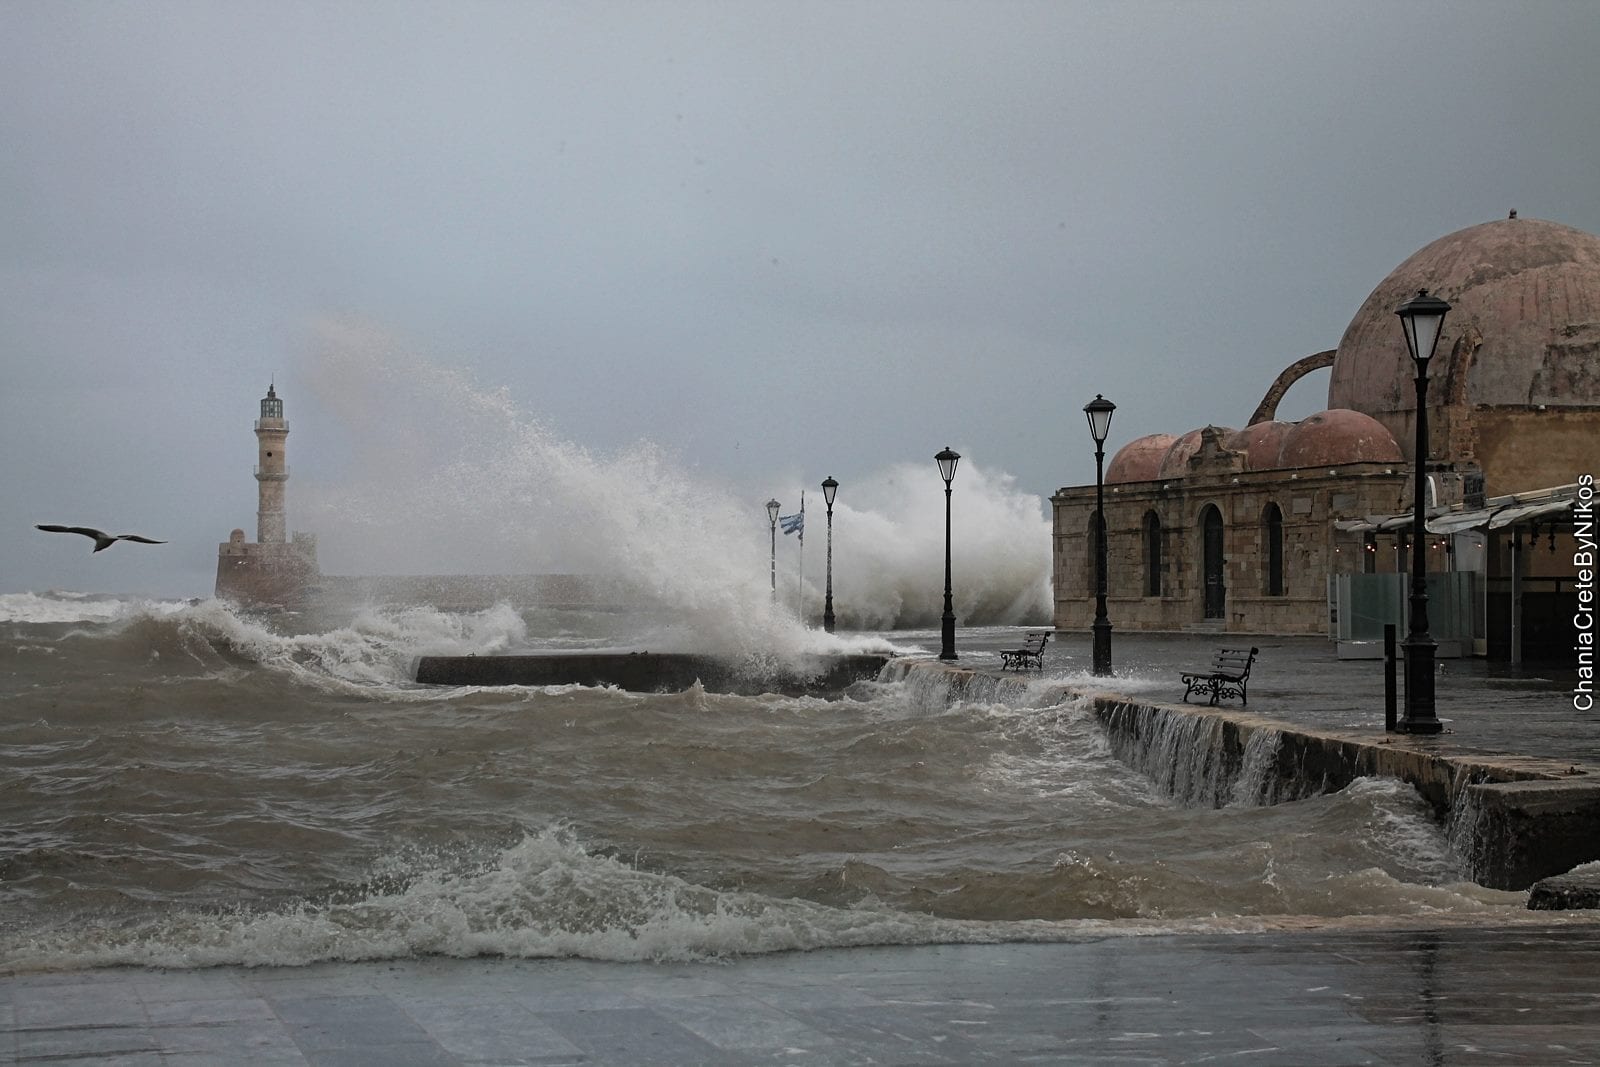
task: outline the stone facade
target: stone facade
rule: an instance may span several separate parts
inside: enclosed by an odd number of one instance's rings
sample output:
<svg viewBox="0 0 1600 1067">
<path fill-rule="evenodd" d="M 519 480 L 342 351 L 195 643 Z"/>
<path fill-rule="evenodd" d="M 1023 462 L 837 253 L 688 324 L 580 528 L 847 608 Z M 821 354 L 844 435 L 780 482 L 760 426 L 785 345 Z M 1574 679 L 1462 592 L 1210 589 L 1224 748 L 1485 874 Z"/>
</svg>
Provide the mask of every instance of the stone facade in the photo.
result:
<svg viewBox="0 0 1600 1067">
<path fill-rule="evenodd" d="M 1106 485 L 1108 615 L 1116 628 L 1172 631 L 1196 628 L 1290 634 L 1319 634 L 1328 632 L 1327 575 L 1363 571 L 1363 539 L 1335 533 L 1334 520 L 1398 510 L 1409 504 L 1409 471 L 1392 464 L 1366 462 L 1286 471 L 1245 470 L 1245 452 L 1226 447 L 1224 432 L 1211 427 L 1180 477 Z M 1064 629 L 1085 629 L 1092 623 L 1095 609 L 1094 541 L 1095 487 L 1062 488 L 1053 498 L 1055 625 Z M 1207 570 L 1205 521 L 1210 508 L 1221 521 L 1220 558 Z"/>
<path fill-rule="evenodd" d="M 294 607 L 302 605 L 308 595 L 316 590 L 319 574 L 315 536 L 297 532 L 289 542 L 271 543 L 245 543 L 243 530 L 235 530 L 229 541 L 219 545 L 215 596 L 252 606 Z"/>
<path fill-rule="evenodd" d="M 1515 218 L 1473 226 L 1434 241 L 1404 261 L 1364 301 L 1335 349 L 1303 357 L 1280 374 L 1242 431 L 1209 426 L 1182 434 L 1155 434 L 1124 444 L 1105 471 L 1109 614 L 1114 628 L 1298 634 L 1330 633 L 1330 577 L 1406 570 L 1409 523 L 1366 523 L 1367 534 L 1341 533 L 1336 524 L 1410 513 L 1416 461 L 1416 373 L 1394 310 L 1424 287 L 1451 305 L 1429 373 L 1424 465 L 1434 509 L 1570 485 L 1600 458 L 1600 238 L 1555 223 Z M 1478 618 L 1471 637 L 1476 652 L 1514 646 L 1546 622 L 1545 650 L 1560 657 L 1559 621 L 1572 615 L 1570 518 L 1501 529 L 1463 528 L 1428 540 L 1428 573 L 1467 572 L 1478 585 L 1462 585 Z M 1095 487 L 1064 487 L 1053 496 L 1055 624 L 1062 629 L 1087 629 L 1095 612 Z M 1330 366 L 1329 409 L 1295 424 L 1275 421 L 1277 404 L 1294 380 Z M 1506 592 L 1510 545 L 1543 545 L 1518 557 L 1518 593 Z"/>
</svg>

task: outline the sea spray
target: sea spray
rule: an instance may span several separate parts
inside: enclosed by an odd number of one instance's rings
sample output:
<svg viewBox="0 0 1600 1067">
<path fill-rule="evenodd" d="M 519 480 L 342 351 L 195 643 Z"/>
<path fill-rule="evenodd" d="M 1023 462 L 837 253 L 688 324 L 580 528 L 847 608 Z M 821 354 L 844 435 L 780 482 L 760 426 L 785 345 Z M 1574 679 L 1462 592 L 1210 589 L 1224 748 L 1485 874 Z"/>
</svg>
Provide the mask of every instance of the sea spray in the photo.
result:
<svg viewBox="0 0 1600 1067">
<path fill-rule="evenodd" d="M 334 479 L 298 489 L 304 523 L 319 531 L 325 568 L 400 573 L 585 573 L 621 578 L 660 623 L 649 636 L 652 650 L 744 653 L 757 649 L 782 655 L 851 650 L 818 630 L 823 572 L 821 508 L 809 511 L 811 551 L 804 588 L 797 593 L 797 539 L 778 539 L 778 590 L 771 589 L 768 521 L 764 509 L 728 488 L 709 481 L 647 441 L 604 456 L 561 438 L 515 405 L 505 390 L 489 390 L 364 323 L 325 321 L 306 376 L 347 441 L 348 468 Z M 943 492 L 930 470 L 901 465 L 851 481 L 835 506 L 834 607 L 843 630 L 918 625 L 939 617 Z M 1049 611 L 1049 526 L 1039 499 L 1017 491 L 1011 478 L 970 463 L 962 470 L 961 505 L 954 513 L 956 608 L 965 624 L 1043 622 Z M 797 508 L 800 486 L 780 487 Z"/>
</svg>

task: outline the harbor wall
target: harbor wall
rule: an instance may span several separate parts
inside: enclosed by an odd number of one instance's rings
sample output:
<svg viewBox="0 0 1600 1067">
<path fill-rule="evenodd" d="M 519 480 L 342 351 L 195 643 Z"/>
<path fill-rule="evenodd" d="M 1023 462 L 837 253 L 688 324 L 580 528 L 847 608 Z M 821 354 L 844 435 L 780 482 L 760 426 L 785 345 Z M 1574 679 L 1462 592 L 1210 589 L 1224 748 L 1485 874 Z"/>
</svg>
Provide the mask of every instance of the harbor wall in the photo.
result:
<svg viewBox="0 0 1600 1067">
<path fill-rule="evenodd" d="M 1524 890 L 1534 882 L 1600 858 L 1600 770 L 1560 761 L 1462 751 L 1437 740 L 1398 735 L 1315 730 L 1241 710 L 1138 701 L 1056 681 L 961 668 L 929 660 L 893 660 L 885 667 L 885 679 L 906 681 L 929 701 L 985 701 L 1044 707 L 1076 700 L 1100 720 L 1117 758 L 1148 776 L 1157 787 L 1185 803 L 1206 806 L 1274 804 L 1337 791 L 1361 777 L 1385 776 L 1407 781 L 1428 801 L 1447 830 L 1452 847 L 1475 882 L 1493 888 Z"/>
<path fill-rule="evenodd" d="M 770 692 L 791 695 L 827 695 L 844 691 L 853 682 L 877 678 L 888 658 L 880 655 L 809 656 L 794 660 L 727 659 L 705 655 L 641 652 L 602 652 L 475 656 L 428 656 L 417 659 L 414 678 L 422 684 L 489 686 L 512 685 L 535 686 L 567 685 L 610 686 L 636 692 L 680 691 L 696 684 L 712 692 L 755 694 Z"/>
</svg>

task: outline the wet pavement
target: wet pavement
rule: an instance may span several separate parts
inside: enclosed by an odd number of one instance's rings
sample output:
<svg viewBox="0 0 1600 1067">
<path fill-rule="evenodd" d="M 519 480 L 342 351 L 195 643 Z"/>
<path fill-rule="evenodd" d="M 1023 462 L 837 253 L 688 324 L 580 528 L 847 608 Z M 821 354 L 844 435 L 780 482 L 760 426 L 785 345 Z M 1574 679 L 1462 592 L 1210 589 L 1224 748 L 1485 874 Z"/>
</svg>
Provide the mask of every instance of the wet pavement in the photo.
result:
<svg viewBox="0 0 1600 1067">
<path fill-rule="evenodd" d="M 1382 660 L 1339 660 L 1332 642 L 1324 638 L 1195 634 L 1127 634 L 1113 631 L 1113 678 L 1102 685 L 1106 690 L 1123 690 L 1151 702 L 1180 703 L 1185 689 L 1177 676 L 1181 669 L 1204 667 L 1218 647 L 1259 647 L 1249 684 L 1247 711 L 1311 728 L 1384 732 L 1384 665 Z M 1479 753 L 1541 757 L 1600 766 L 1600 710 L 1579 712 L 1573 699 L 1578 680 L 1575 669 L 1529 664 L 1517 670 L 1475 658 L 1437 660 L 1435 713 L 1446 722 L 1446 732 L 1435 739 L 1438 744 Z M 1046 647 L 1043 676 L 1101 686 L 1100 680 L 1088 678 L 1093 651 L 1088 634 L 1062 633 Z M 1026 630 L 987 628 L 958 632 L 958 665 L 988 669 L 999 666 L 998 648 L 1016 647 Z M 938 635 L 921 632 L 915 643 L 938 650 Z M 1399 701 L 1403 711 L 1403 670 L 1398 682 Z M 1410 737 L 1411 743 L 1434 743 L 1421 737 Z M 1241 708 L 1236 700 L 1223 702 L 1227 708 Z"/>
<path fill-rule="evenodd" d="M 1600 1063 L 1600 925 L 1566 927 L 1128 937 L 1076 944 L 947 946 L 840 950 L 752 958 L 717 964 L 611 964 L 589 961 L 448 960 L 191 971 L 126 970 L 0 978 L 0 1063 L 421 1065 L 454 1064 L 1148 1064 L 1246 1063 L 1307 1065 Z"/>
</svg>

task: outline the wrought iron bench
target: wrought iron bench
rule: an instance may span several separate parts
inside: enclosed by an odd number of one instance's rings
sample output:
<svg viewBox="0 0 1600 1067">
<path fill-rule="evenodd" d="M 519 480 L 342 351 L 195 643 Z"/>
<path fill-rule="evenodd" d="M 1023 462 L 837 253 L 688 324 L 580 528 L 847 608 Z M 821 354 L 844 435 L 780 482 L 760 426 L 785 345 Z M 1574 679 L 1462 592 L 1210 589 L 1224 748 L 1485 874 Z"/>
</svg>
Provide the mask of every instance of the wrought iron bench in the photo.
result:
<svg viewBox="0 0 1600 1067">
<path fill-rule="evenodd" d="M 1188 686 L 1183 698 L 1186 703 L 1191 694 L 1210 692 L 1210 705 L 1215 706 L 1221 698 L 1237 697 L 1247 706 L 1247 683 L 1253 663 L 1259 651 L 1255 646 L 1247 649 L 1219 648 L 1208 669 L 1181 672 L 1181 678 Z"/>
<path fill-rule="evenodd" d="M 1052 632 L 1048 631 L 1028 632 L 1023 647 L 999 651 L 1002 658 L 1002 670 L 1031 667 L 1042 671 L 1042 654 Z"/>
</svg>

